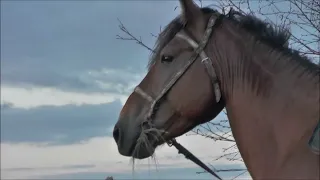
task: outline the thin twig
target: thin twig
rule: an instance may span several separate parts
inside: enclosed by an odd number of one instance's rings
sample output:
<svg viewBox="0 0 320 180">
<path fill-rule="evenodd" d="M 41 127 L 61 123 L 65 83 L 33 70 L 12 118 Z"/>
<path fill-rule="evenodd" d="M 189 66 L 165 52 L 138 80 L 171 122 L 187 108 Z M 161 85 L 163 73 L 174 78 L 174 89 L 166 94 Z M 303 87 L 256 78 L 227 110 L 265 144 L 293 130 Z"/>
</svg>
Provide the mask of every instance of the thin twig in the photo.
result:
<svg viewBox="0 0 320 180">
<path fill-rule="evenodd" d="M 119 23 L 120 23 L 119 27 L 121 31 L 128 35 L 130 37 L 123 37 L 119 35 L 115 36 L 118 37 L 115 39 L 125 40 L 134 41 L 138 44 L 144 47 L 149 50 L 149 51 L 154 52 L 154 50 L 145 44 L 143 42 L 141 37 L 139 37 L 139 39 L 134 36 L 134 35 L 130 33 L 128 29 L 124 26 L 122 22 L 118 19 Z"/>
</svg>

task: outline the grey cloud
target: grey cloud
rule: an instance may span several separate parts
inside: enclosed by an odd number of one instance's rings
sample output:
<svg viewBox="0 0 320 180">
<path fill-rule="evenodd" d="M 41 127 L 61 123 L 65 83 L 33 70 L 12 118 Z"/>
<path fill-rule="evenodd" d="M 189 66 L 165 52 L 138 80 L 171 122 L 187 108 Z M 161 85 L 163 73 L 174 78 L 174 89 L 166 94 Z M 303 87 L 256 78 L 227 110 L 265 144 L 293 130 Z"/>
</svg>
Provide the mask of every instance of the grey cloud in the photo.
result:
<svg viewBox="0 0 320 180">
<path fill-rule="evenodd" d="M 65 169 L 63 170 L 70 169 L 86 169 L 95 167 L 95 165 L 93 164 L 82 164 L 78 165 L 70 165 L 58 167 L 42 167 L 32 168 L 34 167 L 26 168 L 3 168 L 2 171 L 12 171 L 10 172 L 19 171 L 26 171 L 43 170 L 52 170 Z"/>
<path fill-rule="evenodd" d="M 3 79 L 2 83 L 9 85 L 34 85 L 42 87 L 55 87 L 61 89 L 69 90 L 88 91 L 99 91 L 99 88 L 91 81 L 92 82 L 87 82 L 83 80 L 77 76 L 68 75 L 67 73 L 63 74 L 64 73 L 59 73 L 47 71 L 46 72 L 36 69 L 35 68 L 31 74 L 27 71 L 20 71 L 18 74 L 16 71 L 12 71 L 8 68 L 9 69 L 3 69 L 1 74 Z"/>
<path fill-rule="evenodd" d="M 29 109 L 9 108 L 1 110 L 1 142 L 11 142 L 15 143 L 22 142 L 50 142 L 50 144 L 63 144 L 76 143 L 82 141 L 88 140 L 89 138 L 109 135 L 110 137 L 112 132 L 107 132 L 108 128 L 114 125 L 117 120 L 121 107 L 122 107 L 120 101 L 113 101 L 115 102 L 98 105 L 84 105 L 78 106 L 74 105 L 58 106 L 42 106 L 37 108 Z"/>
<path fill-rule="evenodd" d="M 4 102 L 5 103 L 1 103 L 1 110 L 4 110 L 9 109 L 13 107 L 13 104 L 12 103 Z"/>
<path fill-rule="evenodd" d="M 25 2 L 9 1 L 2 2 L 1 17 L 1 77 L 2 83 L 11 84 L 30 84 L 38 86 L 55 87 L 69 89 L 75 89 L 79 91 L 101 91 L 100 87 L 92 82 L 88 82 L 80 76 L 91 70 L 99 70 L 102 68 L 113 68 L 125 70 L 131 68 L 133 73 L 139 73 L 145 69 L 149 52 L 135 43 L 116 40 L 116 35 L 121 33 L 118 27 L 117 17 L 129 28 L 132 33 L 144 37 L 144 42 L 152 46 L 155 40 L 150 34 L 150 31 L 154 33 L 159 31 L 159 26 L 165 24 L 172 19 L 173 7 L 178 2 L 157 2 L 152 3 L 147 1 L 130 2 L 112 1 L 48 1 L 44 2 L 40 1 Z M 165 12 L 164 9 L 170 9 L 170 12 Z M 159 8 L 154 8 L 155 3 Z M 112 81 L 111 76 L 107 81 Z"/>
<path fill-rule="evenodd" d="M 119 173 L 112 173 L 108 172 L 107 166 L 105 172 L 85 173 L 73 173 L 61 175 L 44 176 L 43 178 L 56 179 L 104 179 L 108 176 L 112 176 L 116 179 L 160 179 L 158 178 L 165 179 L 212 179 L 212 175 L 208 173 L 202 173 L 198 174 L 197 172 L 204 172 L 200 167 L 194 168 L 185 168 L 177 166 L 157 164 L 158 170 L 154 170 L 156 165 L 151 164 L 149 170 L 136 171 L 133 176 L 131 172 Z M 227 171 L 217 173 L 224 179 L 231 179 L 243 172 L 241 171 Z M 218 165 L 214 164 L 215 169 L 234 169 L 245 168 L 240 165 Z M 248 173 L 244 173 L 245 177 Z M 240 180 L 243 176 L 239 176 Z"/>
<path fill-rule="evenodd" d="M 53 71 L 48 71 L 44 72 L 43 70 L 35 69 L 31 74 L 28 72 L 23 70 L 18 73 L 14 71 L 7 69 L 3 69 L 1 73 L 2 77 L 2 83 L 7 85 L 18 86 L 23 86 L 34 85 L 40 87 L 47 87 L 58 88 L 58 89 L 76 92 L 111 92 L 125 94 L 129 92 L 131 82 L 139 80 L 136 73 L 132 72 L 128 72 L 121 70 L 111 73 L 106 74 L 96 71 L 93 75 L 88 72 L 81 72 L 75 73 L 73 72 L 57 73 Z M 105 86 L 107 84 L 110 86 Z"/>
</svg>

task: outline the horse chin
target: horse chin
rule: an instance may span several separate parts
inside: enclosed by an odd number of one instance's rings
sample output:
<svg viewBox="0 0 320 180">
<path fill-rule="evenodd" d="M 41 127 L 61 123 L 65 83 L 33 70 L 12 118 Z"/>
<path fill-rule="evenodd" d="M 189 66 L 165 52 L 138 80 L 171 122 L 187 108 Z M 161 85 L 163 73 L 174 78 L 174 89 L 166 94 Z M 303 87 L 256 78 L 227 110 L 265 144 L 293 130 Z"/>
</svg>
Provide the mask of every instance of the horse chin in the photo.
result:
<svg viewBox="0 0 320 180">
<path fill-rule="evenodd" d="M 157 147 L 163 145 L 168 139 L 175 138 L 171 136 L 174 134 L 169 133 L 167 130 L 171 129 L 170 128 L 166 128 L 166 130 L 160 130 L 158 130 L 163 128 L 160 128 L 154 127 L 152 128 L 148 128 L 141 131 L 139 136 L 137 137 L 135 145 L 131 152 L 132 152 L 132 157 L 138 159 L 144 159 L 150 157 L 154 154 L 155 150 Z"/>
<path fill-rule="evenodd" d="M 138 159 L 144 159 L 150 157 L 154 154 L 156 147 L 163 143 L 163 142 L 159 140 L 161 139 L 156 136 L 148 133 L 146 134 L 141 133 L 139 137 L 138 136 L 137 141 L 132 152 L 132 157 Z"/>
<path fill-rule="evenodd" d="M 154 153 L 155 152 L 155 148 L 151 147 L 148 148 L 144 147 L 140 147 L 139 150 L 140 151 L 138 151 L 134 153 L 133 153 L 132 157 L 136 159 L 143 159 L 151 157 Z"/>
</svg>

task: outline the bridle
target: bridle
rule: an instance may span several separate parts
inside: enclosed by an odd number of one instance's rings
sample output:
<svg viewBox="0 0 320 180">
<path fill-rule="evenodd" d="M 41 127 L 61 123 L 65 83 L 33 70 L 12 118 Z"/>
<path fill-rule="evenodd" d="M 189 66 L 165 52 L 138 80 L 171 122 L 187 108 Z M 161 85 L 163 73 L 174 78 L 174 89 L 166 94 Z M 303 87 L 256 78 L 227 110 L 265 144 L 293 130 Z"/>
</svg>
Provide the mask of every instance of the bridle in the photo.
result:
<svg viewBox="0 0 320 180">
<path fill-rule="evenodd" d="M 152 117 L 155 113 L 156 109 L 155 108 L 159 102 L 165 95 L 175 84 L 189 68 L 198 58 L 200 56 L 202 65 L 203 63 L 209 76 L 213 86 L 214 93 L 216 98 L 215 101 L 219 102 L 221 98 L 221 93 L 219 84 L 217 76 L 214 68 L 210 59 L 204 51 L 204 50 L 211 35 L 214 27 L 215 26 L 220 23 L 224 15 L 220 14 L 217 18 L 215 14 L 213 14 L 208 21 L 207 26 L 202 39 L 199 44 L 187 35 L 181 31 L 176 34 L 176 36 L 188 42 L 195 50 L 194 54 L 187 62 L 173 77 L 165 86 L 156 98 L 152 97 L 144 91 L 138 86 L 133 90 L 138 94 L 151 103 L 151 105 L 144 122 L 152 122 Z M 189 159 L 203 168 L 214 176 L 221 180 L 223 180 L 219 176 L 208 167 L 190 152 L 180 144 L 174 139 L 172 139 L 166 142 L 170 147 L 174 146 L 178 149 L 179 153 L 184 154 L 187 159 Z"/>
<path fill-rule="evenodd" d="M 182 69 L 177 72 L 173 77 L 165 86 L 158 96 L 155 98 L 152 97 L 144 91 L 138 86 L 133 90 L 138 94 L 151 103 L 151 105 L 144 122 L 148 122 L 152 121 L 152 117 L 156 110 L 155 107 L 159 102 L 165 95 L 175 84 L 189 68 L 197 59 L 200 55 L 201 63 L 203 63 L 212 83 L 214 89 L 214 93 L 216 98 L 215 101 L 219 102 L 221 98 L 221 93 L 219 84 L 217 76 L 214 68 L 210 59 L 204 51 L 204 49 L 212 33 L 214 26 L 220 23 L 224 15 L 220 14 L 217 18 L 215 14 L 210 17 L 203 37 L 199 44 L 191 38 L 184 33 L 180 32 L 177 33 L 176 36 L 188 42 L 195 50 L 194 54 L 187 62 Z M 179 153 L 184 154 L 187 159 L 189 159 L 207 171 L 214 176 L 221 180 L 222 180 L 218 175 L 202 162 L 173 138 L 166 143 L 170 146 L 174 146 L 178 149 Z"/>
</svg>

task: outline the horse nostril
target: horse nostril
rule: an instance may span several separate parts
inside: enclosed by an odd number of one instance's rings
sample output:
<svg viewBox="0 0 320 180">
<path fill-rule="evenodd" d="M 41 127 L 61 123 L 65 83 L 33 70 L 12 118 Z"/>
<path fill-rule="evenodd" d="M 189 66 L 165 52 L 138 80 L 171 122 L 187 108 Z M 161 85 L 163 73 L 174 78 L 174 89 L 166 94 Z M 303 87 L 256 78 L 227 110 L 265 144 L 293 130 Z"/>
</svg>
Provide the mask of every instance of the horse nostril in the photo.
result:
<svg viewBox="0 0 320 180">
<path fill-rule="evenodd" d="M 120 139 L 120 127 L 119 129 L 116 125 L 113 131 L 113 136 L 116 142 L 117 142 L 117 144 Z"/>
</svg>

